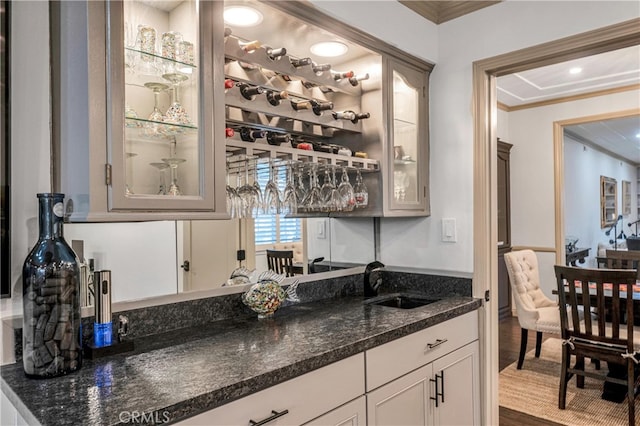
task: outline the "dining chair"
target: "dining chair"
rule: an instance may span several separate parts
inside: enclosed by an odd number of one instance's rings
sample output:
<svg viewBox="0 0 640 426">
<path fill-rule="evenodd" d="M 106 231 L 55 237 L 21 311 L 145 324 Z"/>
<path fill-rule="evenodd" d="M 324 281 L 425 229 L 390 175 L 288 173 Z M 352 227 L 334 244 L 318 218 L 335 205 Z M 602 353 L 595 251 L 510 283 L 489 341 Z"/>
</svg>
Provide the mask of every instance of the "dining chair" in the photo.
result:
<svg viewBox="0 0 640 426">
<path fill-rule="evenodd" d="M 268 269 L 287 277 L 293 276 L 293 250 L 266 250 L 267 255 L 267 259 Z"/>
<path fill-rule="evenodd" d="M 628 405 L 629 425 L 635 425 L 635 365 L 640 359 L 640 335 L 634 324 L 634 303 L 633 296 L 628 298 L 627 285 L 636 284 L 636 270 L 594 269 L 560 266 L 556 265 L 555 269 L 559 299 L 561 325 L 562 349 L 562 361 L 558 405 L 561 410 L 565 408 L 568 381 L 575 375 L 578 388 L 584 388 L 584 378 L 588 377 L 625 386 Z M 586 357 L 608 362 L 609 374 L 585 371 L 583 362 Z M 592 315 L 579 316 L 579 312 L 591 312 Z M 575 365 L 571 367 L 571 356 L 575 356 Z"/>
<path fill-rule="evenodd" d="M 521 327 L 521 342 L 517 368 L 521 370 L 524 360 L 528 338 L 528 330 L 536 331 L 536 345 L 535 356 L 540 357 L 542 338 L 542 333 L 560 334 L 560 317 L 557 303 L 548 298 L 541 290 L 540 285 L 539 270 L 537 256 L 532 250 L 527 249 L 505 253 L 504 257 L 514 298 L 518 320 Z"/>
</svg>

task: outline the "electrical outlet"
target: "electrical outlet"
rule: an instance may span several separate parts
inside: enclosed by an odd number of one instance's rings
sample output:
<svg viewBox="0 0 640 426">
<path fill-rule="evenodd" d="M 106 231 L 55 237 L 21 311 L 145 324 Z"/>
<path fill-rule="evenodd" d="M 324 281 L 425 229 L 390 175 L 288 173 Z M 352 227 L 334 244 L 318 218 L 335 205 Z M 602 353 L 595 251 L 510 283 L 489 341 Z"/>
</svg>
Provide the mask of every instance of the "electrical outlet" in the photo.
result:
<svg viewBox="0 0 640 426">
<path fill-rule="evenodd" d="M 456 218 L 442 218 L 442 242 L 457 242 L 456 229 Z"/>
</svg>

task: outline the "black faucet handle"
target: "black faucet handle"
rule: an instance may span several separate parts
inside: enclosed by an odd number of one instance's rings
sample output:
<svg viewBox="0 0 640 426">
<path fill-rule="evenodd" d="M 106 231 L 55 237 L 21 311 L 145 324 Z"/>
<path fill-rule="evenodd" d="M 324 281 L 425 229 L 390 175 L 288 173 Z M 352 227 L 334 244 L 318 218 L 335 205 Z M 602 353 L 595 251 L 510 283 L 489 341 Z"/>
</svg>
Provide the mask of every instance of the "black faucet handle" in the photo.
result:
<svg viewBox="0 0 640 426">
<path fill-rule="evenodd" d="M 374 261 L 365 266 L 364 281 L 364 297 L 372 297 L 377 296 L 378 290 L 382 282 L 382 277 L 376 272 L 383 268 L 385 265 L 378 261 Z"/>
<path fill-rule="evenodd" d="M 386 266 L 384 264 L 378 261 L 373 261 L 366 265 L 365 269 L 365 273 L 370 272 L 375 269 L 385 268 L 384 267 Z"/>
</svg>

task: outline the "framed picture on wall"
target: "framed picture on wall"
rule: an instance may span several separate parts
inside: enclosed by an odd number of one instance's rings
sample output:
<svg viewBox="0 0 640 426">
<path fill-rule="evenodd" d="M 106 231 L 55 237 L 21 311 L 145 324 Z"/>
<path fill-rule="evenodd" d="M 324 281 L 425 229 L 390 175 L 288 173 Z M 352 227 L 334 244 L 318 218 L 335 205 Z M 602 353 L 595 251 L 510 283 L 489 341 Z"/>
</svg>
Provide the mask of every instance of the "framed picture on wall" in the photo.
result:
<svg viewBox="0 0 640 426">
<path fill-rule="evenodd" d="M 601 228 L 612 225 L 616 222 L 618 214 L 617 211 L 617 181 L 616 179 L 604 176 L 600 176 L 600 191 L 601 213 Z"/>
<path fill-rule="evenodd" d="M 622 186 L 622 212 L 621 212 L 623 216 L 628 216 L 631 212 L 631 182 L 622 180 L 621 182 Z"/>
</svg>

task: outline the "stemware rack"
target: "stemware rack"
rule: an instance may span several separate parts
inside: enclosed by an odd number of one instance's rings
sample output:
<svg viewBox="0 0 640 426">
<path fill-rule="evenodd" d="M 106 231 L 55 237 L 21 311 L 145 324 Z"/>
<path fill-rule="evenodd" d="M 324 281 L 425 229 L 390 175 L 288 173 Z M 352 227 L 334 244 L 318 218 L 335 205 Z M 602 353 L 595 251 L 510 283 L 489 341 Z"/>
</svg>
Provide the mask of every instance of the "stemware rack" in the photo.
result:
<svg viewBox="0 0 640 426">
<path fill-rule="evenodd" d="M 251 170 L 252 165 L 259 161 L 270 161 L 277 166 L 289 164 L 294 164 L 305 169 L 316 167 L 319 172 L 327 166 L 336 167 L 344 167 L 350 170 L 358 170 L 362 173 L 378 172 L 380 166 L 378 160 L 360 158 L 314 151 L 309 151 L 283 146 L 277 146 L 260 143 L 255 143 L 233 140 L 227 140 L 226 147 L 227 158 L 230 172 L 243 172 L 245 162 L 249 162 L 248 166 Z"/>
</svg>

